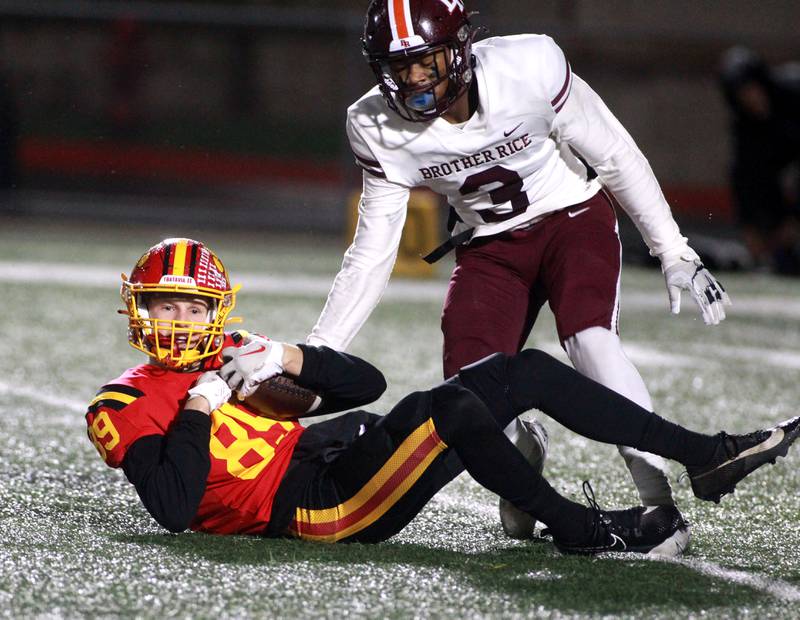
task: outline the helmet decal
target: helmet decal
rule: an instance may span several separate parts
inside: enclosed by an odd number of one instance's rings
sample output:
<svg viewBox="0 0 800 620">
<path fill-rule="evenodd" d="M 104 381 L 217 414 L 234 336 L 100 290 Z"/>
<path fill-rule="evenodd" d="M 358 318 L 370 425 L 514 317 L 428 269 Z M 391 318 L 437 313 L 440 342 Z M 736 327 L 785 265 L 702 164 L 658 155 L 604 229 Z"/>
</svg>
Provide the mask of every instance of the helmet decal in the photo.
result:
<svg viewBox="0 0 800 620">
<path fill-rule="evenodd" d="M 184 284 L 192 286 L 205 287 L 221 290 L 228 288 L 228 279 L 224 267 L 217 257 L 206 247 L 192 240 L 186 239 L 168 239 L 163 242 L 164 246 L 162 283 L 169 284 Z"/>
<path fill-rule="evenodd" d="M 411 17 L 410 4 L 410 0 L 389 0 L 389 20 L 392 36 L 392 38 L 389 49 L 392 52 L 398 51 L 422 45 L 426 42 L 419 36 L 414 33 L 414 26 Z"/>
<path fill-rule="evenodd" d="M 160 278 L 159 284 L 167 285 L 172 284 L 178 284 L 193 287 L 197 286 L 195 279 L 190 276 L 174 275 L 165 275 Z"/>
<path fill-rule="evenodd" d="M 451 15 L 456 8 L 463 12 L 465 8 L 463 0 L 440 0 L 447 8 Z"/>
<path fill-rule="evenodd" d="M 401 39 L 408 38 L 413 32 L 413 25 L 410 18 L 410 9 L 408 0 L 391 0 L 389 14 L 390 24 L 392 31 L 393 39 Z M 409 30 L 409 26 L 412 28 Z"/>
</svg>

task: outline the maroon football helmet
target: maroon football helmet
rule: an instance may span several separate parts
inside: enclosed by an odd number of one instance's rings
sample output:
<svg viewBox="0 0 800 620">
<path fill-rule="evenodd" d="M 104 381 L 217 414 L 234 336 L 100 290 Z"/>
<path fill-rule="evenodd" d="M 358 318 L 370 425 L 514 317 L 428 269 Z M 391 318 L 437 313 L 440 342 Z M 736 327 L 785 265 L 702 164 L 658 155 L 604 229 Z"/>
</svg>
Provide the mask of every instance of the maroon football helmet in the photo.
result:
<svg viewBox="0 0 800 620">
<path fill-rule="evenodd" d="M 362 42 L 363 52 L 375 75 L 382 94 L 390 108 L 408 121 L 429 121 L 443 114 L 460 97 L 466 92 L 473 77 L 471 47 L 475 32 L 470 23 L 462 0 L 372 0 L 367 12 Z M 423 65 L 428 74 L 424 84 L 406 83 L 412 66 L 418 63 Z M 447 84 L 444 94 L 437 96 L 435 88 L 446 80 Z"/>
</svg>

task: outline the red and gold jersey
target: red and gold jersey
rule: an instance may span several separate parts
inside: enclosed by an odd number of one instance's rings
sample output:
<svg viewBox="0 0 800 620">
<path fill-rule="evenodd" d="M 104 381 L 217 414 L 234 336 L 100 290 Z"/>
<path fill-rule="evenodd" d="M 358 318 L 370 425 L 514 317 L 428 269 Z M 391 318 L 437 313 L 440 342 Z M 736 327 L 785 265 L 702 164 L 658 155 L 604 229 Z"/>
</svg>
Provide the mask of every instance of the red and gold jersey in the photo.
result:
<svg viewBox="0 0 800 620">
<path fill-rule="evenodd" d="M 211 461 L 205 492 L 197 513 L 191 524 L 191 529 L 216 533 L 262 533 L 269 522 L 274 496 L 304 428 L 297 422 L 280 422 L 260 416 L 245 404 L 233 400 L 213 412 L 209 449 Z M 106 463 L 112 467 L 120 467 L 128 449 L 137 439 L 150 435 L 166 435 L 185 404 L 188 390 L 202 372 L 177 372 L 148 364 L 129 369 L 118 378 L 102 387 L 89 406 L 86 416 L 89 437 Z"/>
</svg>

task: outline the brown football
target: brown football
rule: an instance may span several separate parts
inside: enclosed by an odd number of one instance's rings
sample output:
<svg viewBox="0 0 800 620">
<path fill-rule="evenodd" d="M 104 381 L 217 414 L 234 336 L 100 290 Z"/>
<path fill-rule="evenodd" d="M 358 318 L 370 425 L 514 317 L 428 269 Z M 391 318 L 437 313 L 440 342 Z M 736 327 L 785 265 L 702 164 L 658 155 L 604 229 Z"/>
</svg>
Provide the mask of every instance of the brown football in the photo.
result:
<svg viewBox="0 0 800 620">
<path fill-rule="evenodd" d="M 278 375 L 261 383 L 255 393 L 246 399 L 246 403 L 266 417 L 278 419 L 288 419 L 300 417 L 309 411 L 318 396 L 312 391 L 299 386 L 290 376 Z"/>
</svg>

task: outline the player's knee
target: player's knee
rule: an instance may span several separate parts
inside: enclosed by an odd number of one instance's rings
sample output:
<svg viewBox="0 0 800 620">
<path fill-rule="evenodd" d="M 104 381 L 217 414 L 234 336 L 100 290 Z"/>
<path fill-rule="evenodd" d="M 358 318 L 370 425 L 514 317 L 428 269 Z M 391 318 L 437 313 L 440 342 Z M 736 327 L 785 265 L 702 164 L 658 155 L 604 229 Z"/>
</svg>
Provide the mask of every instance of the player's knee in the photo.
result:
<svg viewBox="0 0 800 620">
<path fill-rule="evenodd" d="M 611 375 L 619 375 L 619 368 L 628 369 L 631 365 L 625 354 L 619 337 L 616 333 L 602 327 L 591 327 L 575 334 L 564 342 L 565 349 L 574 367 L 581 373 L 607 385 Z"/>
<path fill-rule="evenodd" d="M 438 386 L 431 391 L 431 406 L 435 412 L 441 411 L 446 417 L 456 417 L 469 412 L 477 408 L 485 409 L 485 406 L 475 394 L 461 385 L 447 382 Z"/>
<path fill-rule="evenodd" d="M 561 363 L 550 355 L 538 349 L 526 349 L 512 355 L 508 355 L 501 353 L 495 353 L 480 360 L 461 369 L 459 374 L 463 375 L 475 372 L 489 372 L 493 373 L 504 372 L 509 368 L 516 368 L 523 367 L 530 370 L 535 370 L 546 369 L 554 365 Z"/>
<path fill-rule="evenodd" d="M 431 416 L 439 434 L 444 442 L 452 445 L 458 442 L 463 437 L 475 437 L 487 431 L 486 425 L 496 425 L 492 416 L 482 401 L 469 390 L 455 383 L 445 383 L 431 390 Z"/>
<path fill-rule="evenodd" d="M 592 327 L 574 334 L 563 343 L 568 355 L 573 362 L 581 358 L 589 360 L 594 358 L 598 358 L 622 354 L 622 346 L 618 335 L 610 330 L 603 327 Z"/>
<path fill-rule="evenodd" d="M 508 382 L 507 369 L 508 356 L 502 353 L 494 353 L 478 361 L 463 367 L 458 372 L 458 377 L 460 384 L 481 397 L 484 402 L 491 404 L 502 394 Z"/>
<path fill-rule="evenodd" d="M 518 415 L 517 409 L 526 410 L 536 405 L 543 390 L 559 389 L 563 383 L 566 366 L 548 354 L 538 349 L 526 349 L 514 355 L 507 355 L 500 353 L 493 354 L 476 363 L 461 369 L 458 375 L 463 385 L 480 396 L 491 406 L 499 399 L 506 401 L 511 398 L 512 415 Z"/>
<path fill-rule="evenodd" d="M 505 372 L 506 364 L 509 356 L 502 353 L 493 353 L 473 363 L 466 365 L 459 369 L 458 374 L 462 377 L 480 374 L 496 375 Z"/>
<path fill-rule="evenodd" d="M 545 378 L 552 375 L 561 369 L 564 365 L 552 356 L 538 349 L 527 349 L 509 358 L 507 365 L 509 378 L 512 381 L 529 381 L 533 378 Z"/>
<path fill-rule="evenodd" d="M 528 410 L 532 408 L 541 408 L 543 400 L 549 393 L 566 389 L 569 384 L 569 375 L 573 370 L 547 353 L 537 349 L 527 349 L 509 358 L 507 366 L 507 379 L 512 398 L 512 405 L 515 410 Z"/>
<path fill-rule="evenodd" d="M 558 361 L 554 357 L 543 351 L 538 349 L 526 349 L 511 357 L 509 364 L 513 366 L 518 366 L 523 365 L 531 368 L 535 370 L 541 368 L 546 368 Z"/>
</svg>

